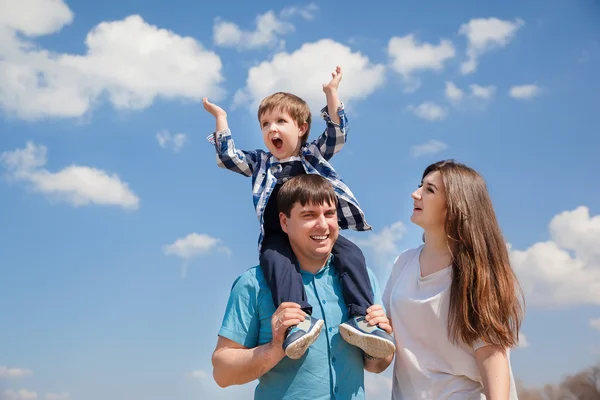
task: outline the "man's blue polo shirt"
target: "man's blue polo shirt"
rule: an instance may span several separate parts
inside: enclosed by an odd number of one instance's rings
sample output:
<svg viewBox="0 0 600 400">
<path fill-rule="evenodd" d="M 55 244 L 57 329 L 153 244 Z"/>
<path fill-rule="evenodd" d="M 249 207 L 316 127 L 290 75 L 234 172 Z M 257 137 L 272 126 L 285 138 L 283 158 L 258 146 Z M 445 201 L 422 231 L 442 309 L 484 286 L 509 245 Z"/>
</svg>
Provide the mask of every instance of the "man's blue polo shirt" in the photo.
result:
<svg viewBox="0 0 600 400">
<path fill-rule="evenodd" d="M 338 326 L 349 318 L 342 294 L 341 280 L 329 261 L 316 275 L 302 270 L 302 276 L 307 298 L 313 309 L 313 316 L 324 320 L 325 324 L 317 340 L 309 348 L 303 357 L 297 360 L 292 360 L 286 357 L 259 379 L 259 383 L 255 390 L 255 400 L 291 399 L 296 400 L 364 399 L 364 367 L 362 350 L 345 342 L 338 331 Z M 275 310 L 270 291 L 259 266 L 250 269 L 244 273 L 234 282 L 219 335 L 249 348 L 253 348 L 271 341 L 271 318 Z M 382 304 L 379 286 L 373 273 L 369 268 L 368 272 L 374 293 L 375 304 Z"/>
</svg>

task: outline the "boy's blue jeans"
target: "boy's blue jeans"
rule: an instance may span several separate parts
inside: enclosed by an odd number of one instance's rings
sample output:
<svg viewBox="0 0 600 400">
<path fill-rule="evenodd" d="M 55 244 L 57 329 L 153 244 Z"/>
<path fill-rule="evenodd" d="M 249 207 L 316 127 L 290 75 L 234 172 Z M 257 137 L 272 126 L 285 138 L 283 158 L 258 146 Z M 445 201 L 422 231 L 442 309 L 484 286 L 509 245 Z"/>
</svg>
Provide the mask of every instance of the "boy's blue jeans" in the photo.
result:
<svg viewBox="0 0 600 400">
<path fill-rule="evenodd" d="M 260 257 L 261 269 L 272 294 L 274 304 L 276 308 L 283 302 L 297 302 L 306 313 L 312 314 L 312 306 L 308 303 L 304 288 L 298 262 L 291 248 L 287 234 L 282 231 L 268 234 L 264 237 Z M 349 240 L 340 235 L 333 247 L 332 252 L 334 256 L 333 264 L 340 276 L 345 304 L 348 308 L 349 317 L 361 315 L 366 315 L 367 308 L 373 305 L 373 292 L 366 266 L 366 261 L 362 252 L 359 247 Z"/>
</svg>

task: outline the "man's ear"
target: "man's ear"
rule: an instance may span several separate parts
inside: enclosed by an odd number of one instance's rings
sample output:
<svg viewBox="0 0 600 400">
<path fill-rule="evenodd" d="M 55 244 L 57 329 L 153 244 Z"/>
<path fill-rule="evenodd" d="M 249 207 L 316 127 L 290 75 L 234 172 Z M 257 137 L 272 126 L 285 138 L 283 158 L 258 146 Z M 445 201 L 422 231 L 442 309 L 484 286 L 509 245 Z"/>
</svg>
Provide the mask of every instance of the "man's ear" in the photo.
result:
<svg viewBox="0 0 600 400">
<path fill-rule="evenodd" d="M 287 234 L 288 232 L 288 217 L 282 212 L 279 213 L 280 224 L 283 231 Z"/>
</svg>

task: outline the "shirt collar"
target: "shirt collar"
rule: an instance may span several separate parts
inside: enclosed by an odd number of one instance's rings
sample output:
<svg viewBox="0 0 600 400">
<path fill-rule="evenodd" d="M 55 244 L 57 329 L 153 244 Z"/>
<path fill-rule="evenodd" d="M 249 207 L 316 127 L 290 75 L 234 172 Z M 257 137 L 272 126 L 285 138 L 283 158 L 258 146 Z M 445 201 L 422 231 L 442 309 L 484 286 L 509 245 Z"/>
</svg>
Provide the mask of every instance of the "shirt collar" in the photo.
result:
<svg viewBox="0 0 600 400">
<path fill-rule="evenodd" d="M 329 270 L 329 269 L 334 257 L 331 253 L 327 261 L 324 265 L 317 273 L 313 274 L 310 272 L 300 269 L 300 273 L 304 276 L 312 276 L 319 277 Z"/>
</svg>

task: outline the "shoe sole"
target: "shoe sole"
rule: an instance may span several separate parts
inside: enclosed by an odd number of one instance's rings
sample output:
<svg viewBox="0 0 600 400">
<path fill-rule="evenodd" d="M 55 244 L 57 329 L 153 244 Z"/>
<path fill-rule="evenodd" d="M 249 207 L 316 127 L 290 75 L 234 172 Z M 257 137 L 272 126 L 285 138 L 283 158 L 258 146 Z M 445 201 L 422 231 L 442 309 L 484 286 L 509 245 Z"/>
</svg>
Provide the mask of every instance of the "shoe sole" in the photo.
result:
<svg viewBox="0 0 600 400">
<path fill-rule="evenodd" d="M 310 345 L 316 341 L 322 329 L 324 324 L 324 320 L 318 320 L 315 324 L 312 330 L 306 333 L 304 336 L 288 346 L 285 350 L 286 355 L 291 359 L 298 359 L 302 357 Z"/>
<path fill-rule="evenodd" d="M 339 324 L 339 330 L 340 334 L 345 341 L 352 345 L 359 347 L 368 355 L 375 358 L 384 358 L 395 352 L 396 346 L 388 340 L 369 334 L 364 333 L 351 326 L 344 324 Z"/>
</svg>

